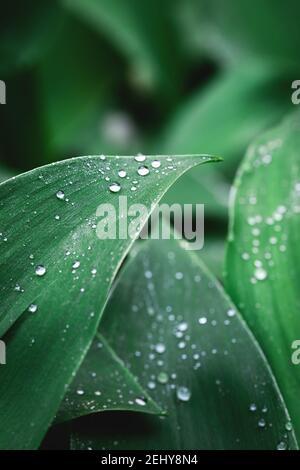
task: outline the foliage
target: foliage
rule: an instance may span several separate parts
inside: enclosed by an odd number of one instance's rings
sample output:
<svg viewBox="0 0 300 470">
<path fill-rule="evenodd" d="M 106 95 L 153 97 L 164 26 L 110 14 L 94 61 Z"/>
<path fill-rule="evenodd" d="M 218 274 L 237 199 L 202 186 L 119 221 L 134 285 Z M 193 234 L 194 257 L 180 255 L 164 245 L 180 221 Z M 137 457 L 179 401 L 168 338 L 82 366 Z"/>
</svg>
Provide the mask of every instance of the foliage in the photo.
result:
<svg viewBox="0 0 300 470">
<path fill-rule="evenodd" d="M 291 101 L 291 83 L 299 77 L 299 2 L 230 0 L 125 0 L 55 0 L 40 2 L 20 0 L 1 7 L 0 78 L 6 85 L 7 103 L 0 106 L 0 268 L 1 290 L 0 335 L 7 345 L 7 365 L 0 365 L 0 447 L 4 449 L 30 449 L 59 447 L 62 432 L 72 448 L 168 449 L 296 449 L 300 441 L 300 419 L 298 401 L 300 366 L 292 362 L 293 344 L 299 339 L 299 253 L 300 117 Z M 149 207 L 135 233 L 136 239 L 149 215 L 151 203 L 205 203 L 205 247 L 199 252 L 189 252 L 179 240 L 161 241 L 101 240 L 96 237 L 97 207 L 102 203 L 117 205 L 118 194 Z M 147 176 L 138 175 L 139 162 L 134 157 L 140 152 L 146 155 Z M 126 171 L 126 178 L 120 178 L 120 170 Z M 160 168 L 151 164 L 159 159 Z"/>
</svg>

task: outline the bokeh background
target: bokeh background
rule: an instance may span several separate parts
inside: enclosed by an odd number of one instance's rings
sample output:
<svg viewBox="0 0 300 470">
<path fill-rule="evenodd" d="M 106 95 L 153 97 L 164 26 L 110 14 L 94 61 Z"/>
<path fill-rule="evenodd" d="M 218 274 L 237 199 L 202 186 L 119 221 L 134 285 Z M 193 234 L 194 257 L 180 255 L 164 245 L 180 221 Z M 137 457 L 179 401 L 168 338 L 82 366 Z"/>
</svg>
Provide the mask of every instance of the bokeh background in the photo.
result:
<svg viewBox="0 0 300 470">
<path fill-rule="evenodd" d="M 2 179 L 47 163 L 80 155 L 101 154 L 165 154 L 210 153 L 224 157 L 224 163 L 203 167 L 190 173 L 179 181 L 166 196 L 167 201 L 185 203 L 194 202 L 205 203 L 206 217 L 206 243 L 203 256 L 216 274 L 220 277 L 227 226 L 228 194 L 235 173 L 251 141 L 266 128 L 275 124 L 294 107 L 291 101 L 291 82 L 300 78 L 299 52 L 300 48 L 300 0 L 105 0 L 16 0 L 0 4 L 0 79 L 5 81 L 7 89 L 7 105 L 0 105 L 0 174 Z"/>
</svg>

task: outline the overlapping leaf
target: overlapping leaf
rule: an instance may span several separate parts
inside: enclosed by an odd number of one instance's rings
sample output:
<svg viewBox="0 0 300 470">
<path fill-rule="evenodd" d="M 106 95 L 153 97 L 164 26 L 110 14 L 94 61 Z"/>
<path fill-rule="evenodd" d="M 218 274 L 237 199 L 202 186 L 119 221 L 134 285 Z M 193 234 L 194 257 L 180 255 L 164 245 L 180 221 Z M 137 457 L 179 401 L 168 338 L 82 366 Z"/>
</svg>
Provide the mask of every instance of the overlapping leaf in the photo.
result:
<svg viewBox="0 0 300 470">
<path fill-rule="evenodd" d="M 5 338 L 7 342 L 7 365 L 0 370 L 0 411 L 1 421 L 0 448 L 32 448 L 38 446 L 56 412 L 70 382 L 86 353 L 94 336 L 111 282 L 132 242 L 132 238 L 98 239 L 96 232 L 98 220 L 96 214 L 98 205 L 110 203 L 115 208 L 117 220 L 122 217 L 123 209 L 119 210 L 119 195 L 128 196 L 128 204 L 135 203 L 145 204 L 149 215 L 151 204 L 157 202 L 170 185 L 186 170 L 202 162 L 211 161 L 211 157 L 191 156 L 159 158 L 160 167 L 155 169 L 151 164 L 159 157 L 149 157 L 141 163 L 130 157 L 95 157 L 76 158 L 47 166 L 19 176 L 0 185 L 1 229 L 0 264 L 1 292 L 0 335 L 10 330 Z M 148 174 L 141 176 L 138 171 L 140 166 L 146 166 Z M 144 212 L 140 219 L 139 230 L 148 214 Z M 30 306 L 30 315 L 20 316 Z M 123 179 L 119 174 L 121 169 L 128 175 Z"/>
<path fill-rule="evenodd" d="M 167 412 L 167 416 L 162 418 L 149 415 L 116 413 L 78 420 L 74 425 L 73 448 L 108 449 L 259 449 L 296 448 L 295 438 L 291 430 L 288 415 L 271 372 L 257 344 L 235 308 L 214 277 L 208 273 L 195 252 L 187 251 L 180 247 L 178 240 L 164 241 L 148 241 L 125 267 L 113 291 L 100 326 L 100 330 L 128 367 L 150 394 Z"/>
</svg>

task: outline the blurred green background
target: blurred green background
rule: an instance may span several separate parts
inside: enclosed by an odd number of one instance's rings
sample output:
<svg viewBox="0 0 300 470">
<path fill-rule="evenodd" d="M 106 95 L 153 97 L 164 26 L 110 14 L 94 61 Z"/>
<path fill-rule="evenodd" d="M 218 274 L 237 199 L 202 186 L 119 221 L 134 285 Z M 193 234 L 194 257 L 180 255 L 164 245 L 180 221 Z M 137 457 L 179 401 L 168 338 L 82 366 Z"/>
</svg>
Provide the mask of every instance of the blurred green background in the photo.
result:
<svg viewBox="0 0 300 470">
<path fill-rule="evenodd" d="M 300 49 L 300 0 L 142 0 L 16 0 L 1 4 L 0 65 L 0 79 L 5 81 L 7 90 L 7 105 L 0 105 L 0 179 L 55 161 L 79 155 L 102 154 L 134 154 L 138 152 L 149 154 L 211 153 L 224 157 L 223 164 L 205 166 L 182 178 L 166 196 L 166 201 L 185 203 L 194 202 L 205 203 L 207 227 L 204 254 L 210 267 L 220 276 L 227 220 L 228 194 L 231 182 L 248 145 L 254 137 L 279 120 L 294 107 L 291 102 L 291 82 L 300 77 L 299 53 Z"/>
</svg>

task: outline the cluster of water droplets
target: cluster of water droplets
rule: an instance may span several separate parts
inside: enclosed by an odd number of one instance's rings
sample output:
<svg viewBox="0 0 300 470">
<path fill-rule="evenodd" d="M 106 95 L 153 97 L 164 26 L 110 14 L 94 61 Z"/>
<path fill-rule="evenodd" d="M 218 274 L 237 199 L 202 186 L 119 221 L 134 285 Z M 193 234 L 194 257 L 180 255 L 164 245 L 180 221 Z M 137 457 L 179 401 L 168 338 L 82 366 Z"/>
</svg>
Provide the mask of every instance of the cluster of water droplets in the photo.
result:
<svg viewBox="0 0 300 470">
<path fill-rule="evenodd" d="M 267 406 L 263 406 L 260 410 L 256 403 L 251 403 L 249 406 L 249 411 L 254 414 L 257 418 L 257 427 L 262 430 L 265 430 L 273 426 L 271 421 L 268 421 L 268 410 Z M 285 425 L 285 429 L 282 438 L 278 443 L 276 447 L 277 450 L 288 450 L 288 433 L 293 430 L 292 423 L 288 420 Z"/>
<path fill-rule="evenodd" d="M 108 186 L 110 193 L 120 193 L 123 187 L 124 186 L 129 189 L 130 193 L 134 193 L 139 189 L 141 182 L 141 178 L 147 177 L 153 171 L 159 178 L 167 174 L 176 169 L 176 165 L 173 161 L 172 157 L 166 157 L 163 165 L 161 159 L 153 159 L 140 153 L 133 157 L 134 166 L 130 164 L 130 159 L 127 163 L 123 158 L 121 164 L 117 163 L 117 174 L 118 180 L 113 177 L 110 173 L 111 167 L 107 166 L 102 172 L 105 179 L 109 184 Z M 128 185 L 126 187 L 123 181 L 128 181 Z M 164 169 L 161 169 L 162 165 Z"/>
<path fill-rule="evenodd" d="M 275 204 L 273 210 L 267 213 L 257 209 L 263 201 L 263 190 L 259 197 L 255 192 L 248 193 L 248 197 L 241 197 L 239 201 L 242 207 L 248 205 L 248 212 L 251 207 L 251 215 L 247 217 L 246 224 L 247 229 L 243 237 L 244 243 L 244 247 L 240 249 L 240 255 L 242 260 L 252 265 L 252 274 L 249 281 L 253 284 L 264 281 L 272 276 L 273 268 L 278 266 L 282 262 L 281 258 L 287 252 L 289 239 L 287 227 L 289 219 L 300 212 L 300 182 L 293 182 L 291 188 L 289 196 L 292 200 L 292 204 L 287 204 L 285 201 Z M 266 167 L 272 164 L 273 160 L 273 154 L 282 144 L 281 140 L 277 139 L 258 148 L 257 157 L 252 164 L 254 168 Z M 266 169 L 261 171 L 269 171 Z"/>
</svg>

